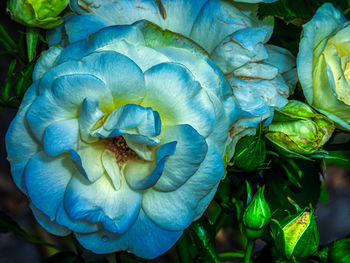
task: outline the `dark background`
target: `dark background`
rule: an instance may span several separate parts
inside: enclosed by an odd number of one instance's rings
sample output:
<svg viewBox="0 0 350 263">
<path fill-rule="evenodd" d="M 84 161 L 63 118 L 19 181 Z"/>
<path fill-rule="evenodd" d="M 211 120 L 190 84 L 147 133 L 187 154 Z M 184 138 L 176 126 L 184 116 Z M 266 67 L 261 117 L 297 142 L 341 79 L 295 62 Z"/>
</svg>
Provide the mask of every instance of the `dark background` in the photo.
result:
<svg viewBox="0 0 350 263">
<path fill-rule="evenodd" d="M 64 238 L 60 238 L 50 235 L 41 228 L 35 220 L 29 208 L 27 199 L 16 187 L 10 175 L 10 166 L 6 159 L 5 140 L 6 131 L 17 110 L 10 109 L 2 111 L 0 118 L 0 210 L 4 211 L 14 218 L 19 225 L 29 232 L 47 240 L 47 241 L 61 245 L 69 250 L 73 249 L 74 245 L 71 237 Z M 329 200 L 325 203 L 319 203 L 316 210 L 317 221 L 319 229 L 321 244 L 325 244 L 337 239 L 345 237 L 350 235 L 350 175 L 349 171 L 335 166 L 329 165 L 325 175 L 325 184 L 329 194 Z M 55 253 L 55 249 L 49 249 L 32 244 L 10 233 L 6 234 L 0 234 L 0 263 L 32 263 L 41 262 L 47 257 Z M 2 0 L 0 4 L 0 22 L 14 39 L 18 41 L 18 32 L 26 30 L 23 27 L 11 21 L 8 14 L 5 11 L 5 1 Z M 218 234 L 216 238 L 217 249 L 219 252 L 235 249 L 230 231 L 224 228 Z M 3 85 L 11 58 L 6 55 L 0 55 L 0 85 Z M 173 262 L 175 257 L 175 249 L 170 250 L 172 251 L 152 262 Z M 90 259 L 100 257 L 86 251 L 83 256 Z M 111 262 L 115 262 L 114 255 L 107 256 Z M 257 244 L 257 248 L 262 247 L 264 244 Z"/>
</svg>

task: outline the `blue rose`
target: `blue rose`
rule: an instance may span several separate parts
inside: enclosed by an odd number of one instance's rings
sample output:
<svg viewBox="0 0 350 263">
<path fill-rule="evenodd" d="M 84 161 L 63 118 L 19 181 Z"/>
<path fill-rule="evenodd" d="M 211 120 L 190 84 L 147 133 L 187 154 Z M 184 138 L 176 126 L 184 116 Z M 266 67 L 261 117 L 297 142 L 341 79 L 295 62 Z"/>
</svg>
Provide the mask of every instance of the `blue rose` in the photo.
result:
<svg viewBox="0 0 350 263">
<path fill-rule="evenodd" d="M 82 39 L 104 27 L 114 25 L 127 25 L 142 20 L 147 20 L 163 28 L 182 35 L 190 39 L 205 50 L 211 59 L 221 70 L 231 85 L 235 98 L 241 110 L 240 118 L 231 128 L 232 143 L 229 148 L 228 158 L 233 156 L 236 142 L 243 136 L 255 134 L 257 125 L 263 120 L 267 119 L 266 125 L 272 121 L 274 111 L 282 109 L 288 102 L 287 98 L 297 82 L 294 56 L 288 50 L 272 45 L 266 45 L 271 36 L 274 24 L 272 16 L 261 20 L 257 17 L 257 5 L 251 3 L 275 1 L 245 0 L 234 1 L 206 0 L 163 0 L 158 2 L 151 0 L 121 0 L 117 1 L 107 0 L 71 0 L 70 5 L 77 14 L 71 14 L 63 18 L 66 22 L 48 34 L 49 45 L 66 45 Z"/>
<path fill-rule="evenodd" d="M 208 57 L 205 51 L 186 38 L 168 31 L 162 31 L 156 26 L 147 22 L 139 22 L 130 26 L 117 26 L 107 27 L 89 36 L 64 48 L 53 47 L 44 53 L 34 69 L 34 82 L 26 93 L 20 108 L 6 135 L 6 147 L 15 183 L 29 198 L 33 212 L 39 223 L 48 231 L 54 234 L 64 236 L 72 232 L 82 245 L 96 253 L 106 253 L 125 250 L 144 258 L 153 259 L 171 248 L 191 222 L 200 217 L 212 199 L 224 172 L 223 156 L 230 139 L 229 130 L 240 114 L 230 86 L 221 72 Z"/>
</svg>

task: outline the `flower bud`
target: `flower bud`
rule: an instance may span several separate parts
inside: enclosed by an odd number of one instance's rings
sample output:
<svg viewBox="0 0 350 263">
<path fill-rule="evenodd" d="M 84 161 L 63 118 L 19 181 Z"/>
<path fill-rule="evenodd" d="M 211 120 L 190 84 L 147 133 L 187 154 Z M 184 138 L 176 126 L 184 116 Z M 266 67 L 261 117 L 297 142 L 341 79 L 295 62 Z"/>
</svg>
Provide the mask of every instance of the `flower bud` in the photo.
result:
<svg viewBox="0 0 350 263">
<path fill-rule="evenodd" d="M 282 220 L 277 228 L 272 228 L 272 231 L 275 242 L 275 246 L 277 250 L 278 254 L 284 258 L 289 259 L 293 257 L 300 259 L 306 258 L 312 255 L 317 251 L 319 242 L 319 236 L 315 218 L 313 215 L 313 211 L 308 211 L 305 209 L 296 214 L 287 217 Z"/>
<path fill-rule="evenodd" d="M 271 217 L 271 211 L 266 200 L 264 196 L 264 186 L 263 188 L 259 188 L 257 192 L 253 197 L 251 201 L 246 208 L 244 212 L 243 218 L 243 222 L 248 238 L 252 239 L 256 239 L 262 235 L 264 226 L 270 221 Z"/>
<path fill-rule="evenodd" d="M 10 13 L 13 20 L 24 25 L 34 27 L 38 27 L 47 29 L 52 28 L 62 23 L 62 19 L 58 16 L 67 6 L 70 0 L 10 0 L 7 4 L 7 8 Z"/>
<path fill-rule="evenodd" d="M 239 140 L 236 146 L 236 150 L 234 158 L 234 165 L 241 170 L 249 172 L 257 169 L 264 163 L 266 154 L 266 149 L 265 142 L 260 137 L 254 136 L 245 136 Z"/>
<path fill-rule="evenodd" d="M 299 101 L 295 101 L 291 100 L 281 111 L 276 113 L 272 123 L 267 128 L 267 132 L 265 136 L 272 142 L 282 148 L 290 152 L 301 154 L 312 154 L 321 148 L 330 138 L 335 128 L 333 121 L 332 121 L 323 115 L 317 113 L 308 105 Z"/>
<path fill-rule="evenodd" d="M 350 238 L 346 238 L 341 240 L 335 241 L 329 246 L 328 259 L 329 262 L 332 263 L 345 263 L 350 262 L 350 253 L 349 255 L 350 247 Z"/>
</svg>

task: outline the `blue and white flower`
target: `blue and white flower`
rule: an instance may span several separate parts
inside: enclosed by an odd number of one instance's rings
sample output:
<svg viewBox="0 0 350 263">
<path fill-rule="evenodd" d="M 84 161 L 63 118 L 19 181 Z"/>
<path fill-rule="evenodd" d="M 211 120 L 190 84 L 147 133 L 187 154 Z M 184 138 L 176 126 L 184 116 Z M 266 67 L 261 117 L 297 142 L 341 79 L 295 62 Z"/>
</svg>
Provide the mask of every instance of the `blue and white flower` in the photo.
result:
<svg viewBox="0 0 350 263">
<path fill-rule="evenodd" d="M 275 1 L 255 1 L 191 0 L 164 0 L 160 1 L 148 0 L 71 0 L 71 7 L 78 14 L 71 14 L 65 17 L 65 23 L 48 34 L 49 45 L 55 45 L 59 44 L 63 46 L 84 38 L 104 27 L 114 25 L 126 25 L 142 20 L 147 20 L 161 27 L 189 38 L 205 50 L 211 59 L 221 70 L 231 85 L 242 114 L 231 130 L 232 142 L 229 148 L 228 158 L 233 156 L 235 144 L 242 136 L 255 133 L 256 127 L 262 120 L 267 119 L 266 125 L 271 122 L 274 110 L 280 110 L 287 104 L 287 98 L 297 82 L 294 56 L 287 50 L 273 45 L 266 45 L 271 36 L 274 24 L 272 16 L 259 21 L 257 14 L 257 5 L 251 3 Z"/>
<path fill-rule="evenodd" d="M 200 217 L 212 199 L 224 172 L 223 157 L 230 139 L 229 130 L 240 114 L 230 86 L 221 72 L 200 47 L 186 38 L 168 31 L 163 31 L 148 22 L 138 22 L 131 26 L 117 26 L 107 27 L 65 48 L 53 47 L 43 54 L 35 68 L 33 85 L 27 91 L 21 106 L 6 135 L 6 146 L 15 184 L 29 197 L 34 215 L 42 226 L 51 233 L 64 236 L 72 232 L 84 247 L 96 253 L 108 253 L 124 249 L 144 258 L 155 258 L 169 249 L 179 238 L 192 221 Z"/>
</svg>

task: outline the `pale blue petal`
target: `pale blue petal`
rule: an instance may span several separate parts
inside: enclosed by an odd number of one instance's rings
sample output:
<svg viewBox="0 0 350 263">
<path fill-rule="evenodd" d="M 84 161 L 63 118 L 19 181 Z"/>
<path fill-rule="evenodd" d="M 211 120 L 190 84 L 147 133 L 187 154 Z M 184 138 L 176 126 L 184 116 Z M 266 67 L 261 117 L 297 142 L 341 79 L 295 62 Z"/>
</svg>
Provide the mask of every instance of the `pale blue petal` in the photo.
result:
<svg viewBox="0 0 350 263">
<path fill-rule="evenodd" d="M 40 225 L 46 230 L 50 233 L 59 236 L 66 236 L 70 234 L 71 232 L 71 230 L 59 224 L 54 220 L 51 220 L 47 215 L 43 213 L 32 204 L 31 203 L 31 208 L 34 216 Z"/>
<path fill-rule="evenodd" d="M 58 46 L 58 45 L 62 46 L 66 46 L 67 44 L 67 35 L 66 37 L 64 30 L 65 32 L 64 24 L 61 24 L 46 32 L 46 37 L 48 44 L 49 47 Z M 62 19 L 65 20 L 65 17 L 68 17 L 66 16 Z M 73 15 L 75 14 L 70 14 Z"/>
<path fill-rule="evenodd" d="M 39 59 L 34 68 L 33 75 L 33 81 L 38 80 L 43 77 L 44 74 L 51 68 L 55 65 L 63 49 L 60 47 L 51 47 L 51 48 L 45 51 L 40 55 Z"/>
<path fill-rule="evenodd" d="M 66 151 L 72 150 L 76 150 L 78 146 L 79 134 L 79 124 L 77 119 L 72 119 L 64 121 L 58 122 L 52 124 L 46 128 L 43 140 L 43 145 L 45 150 L 47 154 L 51 156 L 55 156 L 60 154 Z"/>
<path fill-rule="evenodd" d="M 147 145 L 154 145 L 159 143 L 159 139 L 155 138 L 160 134 L 161 127 L 161 123 L 160 118 L 158 113 L 154 111 L 149 107 L 145 108 L 141 106 L 134 104 L 126 104 L 114 110 L 108 117 L 102 126 L 92 132 L 92 136 L 97 137 L 112 137 L 116 136 L 123 135 L 130 141 L 137 143 L 141 143 Z"/>
<path fill-rule="evenodd" d="M 191 72 L 181 64 L 173 63 L 163 63 L 149 69 L 145 74 L 147 93 L 142 103 L 143 106 L 148 106 L 159 113 L 163 125 L 189 124 L 195 128 L 202 136 L 206 137 L 214 129 L 215 113 L 207 91 L 202 89 L 199 82 L 195 80 Z"/>
<path fill-rule="evenodd" d="M 80 174 L 81 174 L 87 179 L 91 182 L 94 182 L 100 178 L 105 172 L 102 161 L 102 155 L 105 149 L 105 145 L 101 143 L 85 144 L 81 143 L 77 151 L 71 150 L 70 153 L 71 160 Z"/>
<path fill-rule="evenodd" d="M 283 78 L 285 82 L 292 91 L 294 87 L 295 87 L 299 80 L 298 77 L 297 68 L 293 68 L 288 71 L 282 74 Z"/>
<path fill-rule="evenodd" d="M 85 220 L 74 220 L 70 218 L 66 211 L 62 202 L 60 205 L 56 214 L 56 219 L 55 221 L 59 224 L 66 227 L 72 231 L 76 233 L 91 233 L 95 232 L 99 230 L 99 225 L 94 223 L 91 223 Z"/>
<path fill-rule="evenodd" d="M 99 101 L 99 105 L 102 111 L 108 112 L 114 108 L 114 104 L 112 94 L 110 90 L 103 81 L 92 74 L 74 74 L 59 77 L 53 81 L 52 88 L 52 95 L 58 105 L 68 111 L 73 112 L 78 115 L 81 110 L 81 106 L 84 100 L 88 97 L 92 97 Z"/>
<path fill-rule="evenodd" d="M 38 96 L 30 106 L 26 115 L 26 119 L 30 129 L 37 140 L 41 141 L 43 137 L 45 129 L 50 125 L 56 122 L 62 121 L 73 118 L 77 117 L 76 113 L 68 111 L 60 106 L 55 98 L 53 98 L 51 91 L 45 91 L 42 95 Z"/>
<path fill-rule="evenodd" d="M 161 175 L 164 168 L 164 159 L 161 163 L 155 164 L 153 162 L 149 162 L 141 160 L 129 160 L 125 165 L 123 173 L 127 182 L 132 189 L 137 190 L 143 190 L 153 186 L 157 182 Z"/>
<path fill-rule="evenodd" d="M 179 33 L 184 36 L 189 37 L 195 20 L 197 17 L 202 7 L 208 0 L 190 0 L 192 1 L 184 0 L 161 0 L 165 10 L 166 18 L 162 22 L 161 26 L 173 32 Z"/>
<path fill-rule="evenodd" d="M 251 21 L 252 26 L 247 26 L 247 28 L 252 27 L 256 27 L 261 29 L 267 32 L 267 37 L 266 35 L 265 44 L 270 39 L 274 30 L 274 17 L 272 16 L 268 16 L 263 19 L 260 19 L 258 15 L 258 8 L 259 6 L 255 4 L 243 3 L 233 3 L 233 5 L 239 9 L 246 17 L 247 20 Z"/>
<path fill-rule="evenodd" d="M 67 188 L 64 200 L 64 206 L 70 217 L 75 220 L 87 220 L 94 223 L 100 223 L 109 231 L 121 234 L 127 231 L 134 223 L 138 216 L 141 204 L 141 194 L 130 189 L 125 180 L 121 176 L 121 186 L 117 191 L 113 186 L 107 176 L 103 176 L 93 183 L 91 183 L 81 176 L 77 175 L 72 178 Z"/>
<path fill-rule="evenodd" d="M 68 23 L 70 19 L 71 19 L 76 15 L 72 13 L 66 15 L 62 18 L 64 22 L 58 26 L 53 28 L 49 30 L 47 30 L 46 36 L 48 43 L 49 47 L 56 46 L 60 45 L 60 46 L 64 47 L 68 45 L 69 44 L 68 37 L 65 30 L 65 23 Z"/>
<path fill-rule="evenodd" d="M 313 97 L 313 66 L 314 48 L 318 46 L 325 39 L 329 36 L 341 25 L 346 22 L 345 18 L 338 9 L 337 9 L 330 3 L 324 3 L 317 11 L 313 18 L 307 23 L 303 25 L 303 30 L 302 37 L 300 42 L 299 51 L 297 58 L 297 66 L 299 79 L 303 89 L 305 97 L 309 103 L 312 103 Z"/>
<path fill-rule="evenodd" d="M 109 253 L 122 250 L 126 250 L 140 257 L 147 259 L 154 259 L 170 249 L 182 235 L 183 231 L 167 231 L 158 227 L 150 221 L 142 210 L 141 210 L 137 220 L 130 230 L 122 236 L 114 235 L 107 232 L 100 232 L 89 235 L 77 235 L 78 241 L 86 248 L 98 254 Z"/>
<path fill-rule="evenodd" d="M 43 152 L 39 152 L 29 161 L 24 171 L 27 193 L 35 207 L 47 215 L 52 220 L 54 220 L 58 207 L 62 202 L 67 185 L 71 179 L 75 169 L 73 165 L 71 164 L 70 159 L 65 156 L 53 158 L 48 156 Z"/>
<path fill-rule="evenodd" d="M 24 176 L 23 172 L 28 160 L 34 156 L 41 148 L 29 128 L 26 121 L 25 116 L 29 106 L 36 99 L 36 95 L 37 81 L 31 86 L 30 86 L 25 95 L 16 116 L 10 124 L 7 132 L 5 138 L 7 157 L 8 161 L 11 163 L 11 173 L 15 183 L 22 192 L 26 192 L 24 182 Z M 21 143 L 18 143 L 19 138 L 21 139 Z"/>
<path fill-rule="evenodd" d="M 217 185 L 213 187 L 211 191 L 201 200 L 199 202 L 196 208 L 194 215 L 193 221 L 195 221 L 202 217 L 203 213 L 205 212 L 208 207 L 210 203 L 213 199 L 216 193 L 217 189 L 219 185 L 219 183 L 217 183 Z"/>
<path fill-rule="evenodd" d="M 198 43 L 210 54 L 218 44 L 227 36 L 234 32 L 245 28 L 252 27 L 252 22 L 247 15 L 243 13 L 237 8 L 233 4 L 223 1 L 207 1 L 203 7 L 196 20 L 191 31 L 190 38 Z M 208 32 L 210 32 L 209 37 L 208 36 Z"/>
<path fill-rule="evenodd" d="M 176 189 L 187 181 L 198 169 L 201 163 L 204 159 L 207 153 L 208 146 L 205 140 L 194 128 L 189 125 L 176 125 L 178 126 L 164 127 L 161 136 L 162 143 L 177 141 L 176 149 L 175 153 L 167 158 L 162 175 L 155 186 L 156 189 L 162 191 L 171 191 Z"/>
<path fill-rule="evenodd" d="M 267 32 L 259 28 L 248 28 L 239 30 L 228 36 L 218 45 L 212 53 L 211 58 L 223 72 L 224 74 L 228 74 L 232 72 L 236 69 L 244 65 L 249 62 L 260 61 L 265 59 L 269 56 L 265 48 L 264 43 L 267 37 Z"/>
<path fill-rule="evenodd" d="M 155 159 L 153 146 L 148 146 L 140 143 L 136 143 L 132 141 L 131 141 L 124 137 L 125 140 L 129 148 L 131 148 L 138 156 L 147 161 L 152 161 Z"/>
<path fill-rule="evenodd" d="M 214 126 L 215 128 L 205 140 L 214 144 L 217 148 L 221 155 L 225 154 L 226 147 L 229 136 L 229 131 L 233 124 L 241 115 L 241 111 L 236 100 L 233 96 L 228 97 L 223 101 L 228 104 L 223 106 L 221 100 L 214 96 L 211 97 L 211 100 L 214 106 L 215 114 L 216 112 L 216 117 Z"/>
<path fill-rule="evenodd" d="M 278 68 L 279 72 L 280 73 L 284 73 L 296 67 L 296 59 L 289 50 L 273 45 L 266 45 L 266 48 L 268 52 L 268 58 L 262 62 Z"/>
<path fill-rule="evenodd" d="M 86 38 L 93 33 L 107 26 L 111 25 L 108 20 L 107 21 L 104 17 L 98 16 L 96 16 L 92 14 L 85 14 L 81 15 L 77 15 L 73 16 L 67 21 L 66 21 L 64 25 L 65 29 L 65 33 L 67 34 L 69 43 L 73 43 L 75 42 Z"/>
<path fill-rule="evenodd" d="M 98 138 L 95 138 L 90 135 L 95 125 L 104 115 L 99 106 L 99 103 L 95 98 L 89 97 L 85 99 L 84 99 L 83 103 L 81 107 L 79 119 L 79 127 L 81 139 L 87 143 L 95 142 L 98 141 Z"/>
<path fill-rule="evenodd" d="M 176 147 L 177 142 L 171 142 L 159 146 L 156 150 L 156 164 L 139 160 L 131 160 L 126 163 L 124 170 L 124 174 L 127 181 L 131 188 L 138 190 L 143 190 L 151 187 L 156 184 L 162 174 L 165 164 L 166 158 L 174 154 Z"/>
<path fill-rule="evenodd" d="M 234 70 L 233 74 L 235 77 L 246 78 L 267 79 L 269 80 L 274 78 L 277 77 L 278 73 L 278 68 L 266 64 L 258 63 L 248 63 L 243 66 L 235 70 Z"/>
<path fill-rule="evenodd" d="M 102 163 L 104 168 L 112 182 L 115 189 L 115 190 L 119 190 L 119 189 L 121 186 L 121 173 L 120 168 L 116 161 L 116 157 L 115 153 L 107 149 L 105 149 L 102 154 Z"/>
<path fill-rule="evenodd" d="M 144 78 L 141 69 L 131 60 L 125 56 L 116 52 L 108 51 L 104 51 L 100 52 L 96 52 L 77 61 L 69 61 L 58 65 L 54 67 L 47 73 L 44 76 L 41 80 L 40 85 L 43 89 L 50 87 L 55 79 L 67 75 L 84 74 L 93 75 L 104 82 L 106 86 L 111 90 L 112 96 L 115 100 L 114 103 L 121 103 L 125 104 L 125 100 L 129 103 L 140 103 L 145 94 Z"/>
<path fill-rule="evenodd" d="M 204 198 L 221 179 L 224 174 L 224 165 L 221 156 L 213 145 L 209 145 L 207 156 L 201 164 L 197 172 L 187 180 L 184 184 L 174 191 L 166 192 L 162 192 L 151 188 L 145 191 L 142 201 L 142 208 L 150 219 L 159 226 L 164 229 L 174 231 L 179 231 L 184 229 L 189 226 L 193 219 L 199 201 Z M 213 196 L 211 194 L 211 199 L 206 200 L 208 205 Z"/>
<path fill-rule="evenodd" d="M 156 49 L 161 53 L 168 57 L 170 61 L 178 63 L 183 65 L 193 74 L 193 78 L 200 83 L 201 87 L 208 90 L 212 91 L 217 97 L 221 98 L 228 94 L 232 95 L 231 89 L 226 82 L 225 77 L 222 73 L 217 67 L 207 56 L 195 54 L 189 50 L 183 48 L 171 47 L 164 47 Z"/>
<path fill-rule="evenodd" d="M 148 259 L 153 259 L 163 254 L 171 248 L 177 241 L 181 236 L 183 231 L 167 231 L 158 227 L 149 220 L 141 208 L 141 210 L 138 219 L 132 228 L 129 233 L 129 250 L 133 253 L 140 257 Z M 140 233 L 144 233 L 141 236 Z"/>
<path fill-rule="evenodd" d="M 97 32 L 89 36 L 89 38 L 83 40 L 72 44 L 66 47 L 63 51 L 58 63 L 62 63 L 66 61 L 77 60 L 90 54 L 97 50 L 102 51 L 114 51 L 124 54 L 120 51 L 127 51 L 129 46 L 133 44 L 138 44 L 144 46 L 144 40 L 143 36 L 141 32 L 137 27 L 133 26 L 113 26 L 104 28 Z"/>
<path fill-rule="evenodd" d="M 157 6 L 155 2 L 151 0 L 145 0 L 141 1 L 137 0 L 120 0 L 116 1 L 96 0 L 80 1 L 82 0 L 71 0 L 71 6 L 76 12 L 81 13 L 92 13 L 100 17 L 108 19 L 111 23 L 111 25 L 128 25 L 140 20 L 144 19 L 159 25 L 161 17 L 160 17 Z"/>
</svg>

